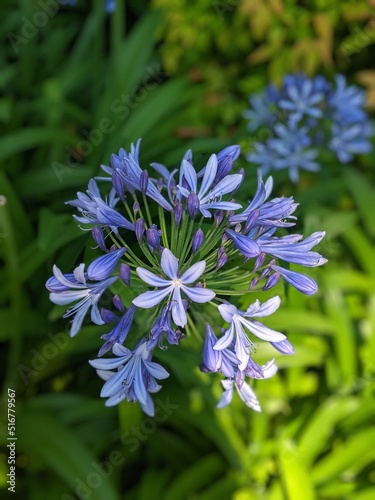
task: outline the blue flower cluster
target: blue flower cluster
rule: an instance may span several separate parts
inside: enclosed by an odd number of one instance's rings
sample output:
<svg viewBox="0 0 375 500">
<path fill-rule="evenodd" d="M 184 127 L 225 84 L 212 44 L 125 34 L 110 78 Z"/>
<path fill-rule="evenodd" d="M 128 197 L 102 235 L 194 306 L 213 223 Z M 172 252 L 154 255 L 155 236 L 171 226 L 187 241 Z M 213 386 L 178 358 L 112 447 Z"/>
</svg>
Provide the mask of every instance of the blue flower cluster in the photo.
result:
<svg viewBox="0 0 375 500">
<path fill-rule="evenodd" d="M 273 376 L 277 369 L 273 359 L 265 365 L 259 365 L 253 358 L 256 340 L 266 341 L 283 354 L 293 354 L 293 348 L 284 334 L 266 327 L 258 319 L 274 313 L 280 305 L 280 298 L 276 296 L 262 303 L 258 300 L 250 301 L 246 310 L 239 310 L 234 302 L 236 296 L 247 297 L 254 293 L 272 289 L 281 278 L 304 294 L 313 294 L 318 290 L 315 281 L 304 274 L 289 269 L 289 264 L 311 267 L 320 266 L 327 260 L 313 250 L 325 234 L 317 231 L 306 238 L 297 234 L 277 236 L 278 228 L 286 229 L 294 226 L 296 205 L 292 197 L 271 198 L 272 178 L 264 182 L 259 175 L 257 190 L 252 200 L 244 205 L 232 198 L 244 179 L 244 171 L 233 172 L 233 166 L 240 153 L 239 146 L 231 146 L 211 155 L 203 169 L 195 169 L 191 151 L 186 152 L 179 167 L 170 172 L 163 164 L 152 163 L 153 175 L 139 164 L 139 141 L 127 152 L 122 149 L 111 157 L 110 166 L 101 166 L 106 175 L 90 180 L 86 193 L 79 192 L 76 199 L 66 203 L 77 208 L 79 214 L 74 216 L 82 229 L 90 230 L 95 243 L 103 253 L 86 267 L 82 262 L 72 273 L 64 274 L 57 266 L 53 266 L 53 275 L 46 283 L 52 303 L 69 306 L 64 317 L 72 317 L 70 333 L 74 337 L 79 331 L 86 315 L 90 313 L 92 322 L 98 325 L 108 324 L 108 332 L 102 335 L 103 343 L 96 359 L 89 361 L 105 381 L 101 393 L 109 407 L 124 400 L 139 402 L 146 413 L 153 416 L 154 406 L 150 394 L 159 391 L 161 387 L 157 382 L 169 376 L 168 372 L 151 358 L 156 347 L 165 349 L 167 344 L 179 344 L 192 329 L 205 323 L 202 372 L 220 372 L 225 378 L 222 382 L 224 392 L 218 406 L 223 407 L 230 402 L 235 387 L 245 404 L 260 412 L 259 402 L 246 379 L 263 379 Z M 112 293 L 111 307 L 99 307 L 103 292 Z M 139 317 L 147 332 L 146 338 L 139 334 Z"/>
<path fill-rule="evenodd" d="M 300 169 L 314 172 L 320 170 L 319 159 L 322 148 L 332 151 L 341 163 L 350 162 L 355 154 L 365 154 L 370 152 L 372 147 L 369 139 L 374 133 L 365 109 L 365 93 L 356 86 L 348 86 L 344 75 L 336 75 L 334 87 L 322 75 L 311 79 L 303 75 L 288 75 L 284 79 L 280 90 L 270 84 L 262 94 L 250 96 L 251 109 L 244 112 L 244 117 L 249 120 L 248 128 L 252 133 L 261 127 L 267 127 L 270 135 L 266 141 L 253 143 L 254 150 L 246 156 L 247 160 L 260 166 L 262 173 L 265 174 L 274 169 L 289 169 L 290 179 L 294 182 L 298 181 Z"/>
</svg>

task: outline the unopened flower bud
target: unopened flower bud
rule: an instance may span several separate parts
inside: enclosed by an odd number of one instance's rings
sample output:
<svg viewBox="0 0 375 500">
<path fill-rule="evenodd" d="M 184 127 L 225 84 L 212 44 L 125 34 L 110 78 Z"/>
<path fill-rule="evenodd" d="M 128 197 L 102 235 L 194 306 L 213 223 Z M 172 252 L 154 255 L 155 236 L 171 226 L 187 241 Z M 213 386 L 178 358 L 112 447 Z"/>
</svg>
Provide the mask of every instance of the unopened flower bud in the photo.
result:
<svg viewBox="0 0 375 500">
<path fill-rule="evenodd" d="M 139 210 L 140 208 L 140 205 L 138 201 L 135 201 L 133 205 L 133 211 L 135 215 Z"/>
<path fill-rule="evenodd" d="M 145 223 L 143 218 L 140 218 L 136 220 L 135 225 L 135 232 L 136 238 L 139 244 L 141 243 L 145 229 Z"/>
<path fill-rule="evenodd" d="M 130 284 L 130 279 L 131 271 L 129 265 L 124 263 L 121 263 L 119 267 L 119 275 L 121 279 L 125 284 L 129 286 Z"/>
<path fill-rule="evenodd" d="M 148 186 L 149 175 L 147 170 L 143 170 L 140 176 L 140 189 L 143 195 L 145 195 L 147 190 Z"/>
<path fill-rule="evenodd" d="M 146 231 L 146 238 L 149 249 L 152 251 L 160 248 L 160 238 L 162 234 L 162 230 L 156 228 L 158 227 L 154 224 Z"/>
<path fill-rule="evenodd" d="M 121 312 L 123 313 L 125 312 L 125 308 L 123 304 L 123 302 L 120 296 L 119 295 L 115 295 L 112 300 L 112 302 L 115 308 Z"/>
<path fill-rule="evenodd" d="M 92 229 L 92 234 L 93 238 L 97 244 L 100 249 L 104 252 L 107 252 L 107 249 L 105 244 L 104 235 L 102 229 L 98 226 L 94 226 Z"/>
<path fill-rule="evenodd" d="M 200 203 L 198 196 L 193 192 L 191 192 L 188 197 L 187 200 L 187 211 L 191 219 L 194 219 L 197 215 L 199 213 Z"/>
<path fill-rule="evenodd" d="M 103 308 L 101 308 L 100 313 L 100 315 L 102 319 L 105 323 L 113 323 L 116 319 L 116 315 L 111 311 L 107 309 Z"/>
<path fill-rule="evenodd" d="M 216 210 L 214 216 L 214 221 L 215 227 L 218 227 L 221 223 L 224 217 L 224 213 L 223 210 Z"/>
<path fill-rule="evenodd" d="M 259 216 L 259 209 L 258 209 L 251 211 L 246 221 L 246 223 L 244 229 L 244 233 L 246 234 L 254 227 Z"/>
<path fill-rule="evenodd" d="M 269 290 L 275 286 L 279 280 L 280 276 L 280 274 L 278 273 L 274 273 L 267 279 L 266 283 L 263 287 L 262 290 L 265 291 Z"/>
<path fill-rule="evenodd" d="M 183 213 L 183 207 L 181 203 L 179 203 L 175 206 L 174 211 L 174 218 L 176 226 L 177 227 L 178 227 L 181 221 Z"/>
<path fill-rule="evenodd" d="M 195 254 L 204 242 L 204 234 L 200 227 L 198 229 L 194 235 L 192 243 L 192 253 Z"/>
<path fill-rule="evenodd" d="M 266 254 L 264 253 L 260 253 L 258 257 L 256 259 L 254 266 L 253 272 L 259 271 L 258 270 L 263 264 L 265 260 L 266 256 Z"/>
</svg>

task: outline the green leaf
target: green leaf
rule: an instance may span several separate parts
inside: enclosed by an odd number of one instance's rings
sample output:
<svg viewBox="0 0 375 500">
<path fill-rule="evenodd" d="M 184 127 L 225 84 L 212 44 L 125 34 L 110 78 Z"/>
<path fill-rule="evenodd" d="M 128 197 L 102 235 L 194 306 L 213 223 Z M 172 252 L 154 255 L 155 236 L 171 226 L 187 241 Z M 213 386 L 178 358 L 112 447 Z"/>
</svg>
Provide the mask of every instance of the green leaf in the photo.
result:
<svg viewBox="0 0 375 500">
<path fill-rule="evenodd" d="M 203 458 L 180 474 L 171 484 L 163 496 L 164 500 L 182 500 L 191 495 L 196 494 L 205 486 L 217 479 L 224 472 L 224 464 L 221 458 L 214 453 Z"/>
<path fill-rule="evenodd" d="M 79 485 L 89 490 L 91 500 L 119 500 L 118 496 L 110 478 L 105 478 L 105 474 L 101 469 L 99 460 L 87 449 L 82 441 L 70 430 L 50 414 L 26 408 L 19 414 L 17 421 L 18 443 L 19 448 L 28 454 L 31 460 L 36 457 L 47 468 L 51 469 L 64 480 L 67 486 L 74 492 Z M 99 477 L 95 482 L 95 487 L 89 487 L 91 474 Z"/>
<path fill-rule="evenodd" d="M 333 437 L 335 427 L 340 420 L 354 411 L 358 408 L 360 403 L 354 398 L 344 398 L 332 397 L 326 401 L 313 413 L 310 419 L 304 427 L 302 434 L 299 440 L 298 447 L 300 454 L 299 458 L 305 465 L 310 466 L 318 456 L 326 450 L 329 438 Z"/>
<path fill-rule="evenodd" d="M 346 441 L 339 444 L 327 455 L 321 459 L 312 471 L 312 478 L 315 484 L 320 484 L 332 479 L 340 476 L 351 469 L 352 465 L 364 458 L 361 465 L 362 467 L 374 461 L 374 449 L 375 429 L 368 428 L 351 435 Z"/>
<path fill-rule="evenodd" d="M 368 232 L 371 236 L 375 237 L 374 213 L 375 213 L 375 188 L 369 184 L 368 180 L 356 170 L 347 167 L 343 172 L 343 177 L 347 188 L 353 196 L 361 214 L 361 218 Z"/>
</svg>

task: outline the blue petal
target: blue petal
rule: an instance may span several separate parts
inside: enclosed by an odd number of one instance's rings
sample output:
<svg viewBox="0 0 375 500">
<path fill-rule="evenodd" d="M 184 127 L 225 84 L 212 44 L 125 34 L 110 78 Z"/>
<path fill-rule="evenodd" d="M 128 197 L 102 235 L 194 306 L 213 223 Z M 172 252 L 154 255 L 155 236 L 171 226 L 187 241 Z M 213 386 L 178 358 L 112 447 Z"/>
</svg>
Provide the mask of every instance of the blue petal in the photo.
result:
<svg viewBox="0 0 375 500">
<path fill-rule="evenodd" d="M 154 362 L 148 361 L 144 361 L 145 366 L 150 375 L 159 380 L 164 379 L 169 377 L 169 373 L 159 364 Z"/>
<path fill-rule="evenodd" d="M 278 273 L 289 283 L 293 286 L 299 291 L 307 295 L 311 295 L 316 293 L 318 289 L 316 282 L 311 278 L 302 274 L 292 271 L 286 269 L 273 264 L 272 269 Z"/>
<path fill-rule="evenodd" d="M 235 330 L 234 327 L 233 323 L 231 323 L 230 328 L 225 332 L 224 336 L 219 339 L 216 343 L 213 348 L 215 350 L 222 350 L 228 347 L 231 343 L 233 339 Z"/>
<path fill-rule="evenodd" d="M 134 299 L 132 302 L 134 305 L 140 308 L 145 308 L 145 309 L 153 307 L 159 303 L 173 290 L 173 286 L 169 286 L 161 290 L 154 291 L 150 291 L 143 293 Z"/>
<path fill-rule="evenodd" d="M 184 272 L 180 278 L 181 283 L 185 284 L 190 284 L 198 280 L 203 273 L 205 269 L 206 265 L 206 261 L 200 261 L 195 264 L 191 266 L 188 270 Z"/>
<path fill-rule="evenodd" d="M 68 290 L 58 293 L 52 292 L 49 296 L 50 300 L 54 303 L 58 305 L 66 305 L 85 297 L 89 295 L 89 291 L 86 287 L 84 290 L 74 291 L 76 290 Z"/>
<path fill-rule="evenodd" d="M 238 315 L 238 320 L 245 326 L 249 329 L 250 332 L 259 338 L 266 341 L 274 342 L 278 342 L 287 339 L 285 335 L 281 333 L 271 329 L 267 327 L 261 323 L 253 320 L 249 321 L 245 319 Z"/>
<path fill-rule="evenodd" d="M 239 234 L 232 230 L 228 229 L 227 228 L 226 233 L 233 241 L 236 247 L 245 257 L 250 258 L 257 257 L 261 252 L 259 245 L 255 241 L 248 237 Z"/>
<path fill-rule="evenodd" d="M 191 163 L 185 160 L 182 161 L 181 172 L 181 176 L 183 175 L 188 183 L 191 191 L 196 193 L 197 189 L 197 175 L 195 170 Z M 180 184 L 182 185 L 181 181 Z"/>
<path fill-rule="evenodd" d="M 93 360 L 89 360 L 89 364 L 95 368 L 101 370 L 111 370 L 117 368 L 123 364 L 125 360 L 121 357 L 122 358 L 102 358 Z"/>
<path fill-rule="evenodd" d="M 186 285 L 181 285 L 181 288 L 183 291 L 188 297 L 188 298 L 194 302 L 200 303 L 204 303 L 209 301 L 213 299 L 216 295 L 214 291 L 205 288 L 193 287 L 190 288 L 185 286 Z"/>
<path fill-rule="evenodd" d="M 166 280 L 145 269 L 138 267 L 136 270 L 137 275 L 146 283 L 153 286 L 160 287 L 165 287 L 171 285 L 171 281 Z"/>
<path fill-rule="evenodd" d="M 161 266 L 164 273 L 172 280 L 177 278 L 178 272 L 178 260 L 169 249 L 165 248 L 162 253 L 161 262 Z"/>
<path fill-rule="evenodd" d="M 187 318 L 184 306 L 183 304 L 179 287 L 175 287 L 172 300 L 172 316 L 174 323 L 178 326 L 185 327 L 187 323 Z"/>
<path fill-rule="evenodd" d="M 218 164 L 216 155 L 212 154 L 209 159 L 205 168 L 205 172 L 203 177 L 201 186 L 198 195 L 199 198 L 202 198 L 211 186 L 213 183 L 216 176 L 217 170 L 217 164 Z"/>
</svg>

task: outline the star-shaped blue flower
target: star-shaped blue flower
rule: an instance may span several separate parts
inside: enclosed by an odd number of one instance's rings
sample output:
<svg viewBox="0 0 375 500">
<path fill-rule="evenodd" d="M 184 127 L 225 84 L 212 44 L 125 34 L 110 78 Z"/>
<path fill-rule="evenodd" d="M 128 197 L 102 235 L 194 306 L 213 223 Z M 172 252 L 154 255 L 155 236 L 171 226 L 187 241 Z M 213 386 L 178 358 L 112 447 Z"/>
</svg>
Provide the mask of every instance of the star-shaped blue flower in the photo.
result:
<svg viewBox="0 0 375 500">
<path fill-rule="evenodd" d="M 143 268 L 137 267 L 136 271 L 141 280 L 148 284 L 158 288 L 158 290 L 150 291 L 141 294 L 133 300 L 133 304 L 140 308 L 150 308 L 160 303 L 164 298 L 168 296 L 171 303 L 172 316 L 174 323 L 178 326 L 184 327 L 187 323 L 187 318 L 181 295 L 182 291 L 191 301 L 199 303 L 204 303 L 212 300 L 215 295 L 214 292 L 205 288 L 191 287 L 186 286 L 192 284 L 198 280 L 205 270 L 206 265 L 206 261 L 200 261 L 193 265 L 180 276 L 178 272 L 178 260 L 170 250 L 166 248 L 162 251 L 161 263 L 161 267 L 164 273 L 169 279 L 162 278 Z"/>
</svg>

